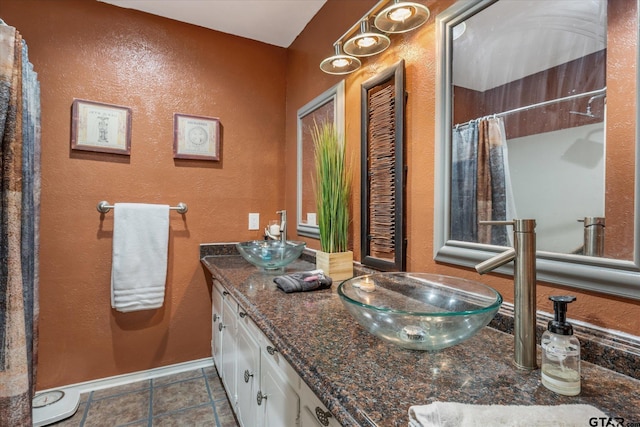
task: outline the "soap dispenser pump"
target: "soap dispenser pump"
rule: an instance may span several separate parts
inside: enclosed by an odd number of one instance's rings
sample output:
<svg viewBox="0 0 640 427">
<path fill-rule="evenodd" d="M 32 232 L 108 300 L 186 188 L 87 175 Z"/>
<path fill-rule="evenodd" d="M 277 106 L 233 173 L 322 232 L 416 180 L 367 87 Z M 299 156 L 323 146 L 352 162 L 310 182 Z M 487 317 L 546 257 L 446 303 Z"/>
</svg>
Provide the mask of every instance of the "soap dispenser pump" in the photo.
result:
<svg viewBox="0 0 640 427">
<path fill-rule="evenodd" d="M 573 296 L 552 296 L 548 298 L 554 303 L 554 320 L 548 321 L 548 330 L 543 333 L 541 341 L 542 353 L 542 365 L 541 370 L 542 384 L 547 388 L 559 394 L 573 396 L 580 394 L 580 342 L 573 334 L 572 325 L 566 321 L 567 305 L 577 299 Z"/>
</svg>

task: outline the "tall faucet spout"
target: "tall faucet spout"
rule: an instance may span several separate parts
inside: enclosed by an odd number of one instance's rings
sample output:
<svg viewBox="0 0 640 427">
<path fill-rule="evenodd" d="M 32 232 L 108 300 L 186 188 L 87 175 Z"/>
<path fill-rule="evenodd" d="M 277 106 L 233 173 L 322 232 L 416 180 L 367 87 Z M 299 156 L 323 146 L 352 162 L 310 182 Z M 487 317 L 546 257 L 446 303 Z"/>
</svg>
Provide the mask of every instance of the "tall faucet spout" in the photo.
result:
<svg viewBox="0 0 640 427">
<path fill-rule="evenodd" d="M 280 238 L 283 243 L 286 243 L 287 239 L 287 214 L 286 210 L 281 210 L 276 212 L 276 213 L 281 215 L 280 234 Z"/>
<path fill-rule="evenodd" d="M 536 250 L 535 219 L 516 219 L 512 221 L 480 221 L 479 224 L 494 225 L 512 225 L 514 229 L 514 247 L 507 250 L 475 266 L 476 270 L 481 274 L 489 272 L 509 262 L 514 260 L 514 363 L 518 369 L 532 370 L 537 368 L 536 337 Z"/>
<path fill-rule="evenodd" d="M 515 259 L 516 255 L 516 252 L 514 248 L 509 248 L 509 249 L 483 262 L 476 265 L 475 268 L 479 274 L 484 274 L 489 272 Z"/>
</svg>

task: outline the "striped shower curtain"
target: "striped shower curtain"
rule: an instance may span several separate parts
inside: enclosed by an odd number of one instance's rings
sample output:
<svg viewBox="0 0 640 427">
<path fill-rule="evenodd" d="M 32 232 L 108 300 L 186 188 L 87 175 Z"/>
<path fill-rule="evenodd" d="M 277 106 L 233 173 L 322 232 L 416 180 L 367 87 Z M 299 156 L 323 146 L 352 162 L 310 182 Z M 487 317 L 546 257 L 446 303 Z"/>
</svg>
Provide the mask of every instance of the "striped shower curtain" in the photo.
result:
<svg viewBox="0 0 640 427">
<path fill-rule="evenodd" d="M 477 242 L 478 235 L 477 212 L 477 186 L 478 144 L 478 121 L 472 121 L 467 124 L 454 127 L 452 137 L 452 157 L 450 218 L 451 222 L 450 239 L 455 240 L 473 242 Z"/>
<path fill-rule="evenodd" d="M 491 220 L 511 220 L 516 218 L 515 206 L 511 188 L 505 130 L 503 118 L 485 118 L 454 127 L 452 135 L 451 210 L 451 222 L 450 239 L 455 240 L 504 246 L 510 245 L 511 235 L 506 226 L 496 226 L 478 225 L 478 221 Z"/>
<path fill-rule="evenodd" d="M 40 87 L 32 65 L 28 60 L 27 46 L 17 31 L 0 20 L 0 182 L 1 186 L 0 203 L 0 426 L 27 426 L 32 424 L 32 400 L 35 389 L 35 370 L 37 355 L 38 283 L 38 243 L 40 184 Z"/>
<path fill-rule="evenodd" d="M 477 203 L 477 221 L 500 221 L 511 220 L 515 217 L 507 217 L 507 187 L 511 183 L 507 180 L 508 174 L 507 149 L 503 118 L 488 118 L 480 121 L 478 134 Z M 478 227 L 478 242 L 482 243 L 505 246 L 509 245 L 509 231 L 506 226 L 491 226 L 486 225 Z"/>
</svg>

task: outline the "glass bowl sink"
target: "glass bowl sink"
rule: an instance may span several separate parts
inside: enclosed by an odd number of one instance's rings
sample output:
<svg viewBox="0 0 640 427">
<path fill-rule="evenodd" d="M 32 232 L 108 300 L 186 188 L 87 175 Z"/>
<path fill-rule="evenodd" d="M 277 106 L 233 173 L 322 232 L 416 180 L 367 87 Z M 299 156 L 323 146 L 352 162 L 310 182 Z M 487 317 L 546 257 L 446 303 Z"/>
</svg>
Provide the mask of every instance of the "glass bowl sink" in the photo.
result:
<svg viewBox="0 0 640 427">
<path fill-rule="evenodd" d="M 479 282 L 449 276 L 421 273 L 378 273 L 351 278 L 341 283 L 337 290 L 341 300 L 348 311 L 367 331 L 384 340 L 404 348 L 418 350 L 438 350 L 461 343 L 475 334 L 489 323 L 502 304 L 502 296 L 495 290 Z"/>
<path fill-rule="evenodd" d="M 298 258 L 307 244 L 305 242 L 297 241 L 286 241 L 286 244 L 279 240 L 254 240 L 237 243 L 236 247 L 245 260 L 258 267 L 268 270 L 276 270 L 281 271 L 289 264 Z"/>
</svg>

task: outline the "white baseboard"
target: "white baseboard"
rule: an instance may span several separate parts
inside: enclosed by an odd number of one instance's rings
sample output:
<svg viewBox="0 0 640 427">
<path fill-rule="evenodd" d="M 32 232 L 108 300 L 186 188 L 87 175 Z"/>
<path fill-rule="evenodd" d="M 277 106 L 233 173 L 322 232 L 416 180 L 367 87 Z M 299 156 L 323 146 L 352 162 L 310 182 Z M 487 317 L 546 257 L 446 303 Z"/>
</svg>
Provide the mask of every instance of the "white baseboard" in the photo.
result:
<svg viewBox="0 0 640 427">
<path fill-rule="evenodd" d="M 69 385 L 47 390 L 38 390 L 36 394 L 51 390 L 75 390 L 80 394 L 112 387 L 119 386 L 139 381 L 151 379 L 168 375 L 179 373 L 196 369 L 209 367 L 213 366 L 213 358 L 209 357 L 202 359 L 141 371 L 125 374 L 79 383 Z"/>
</svg>

